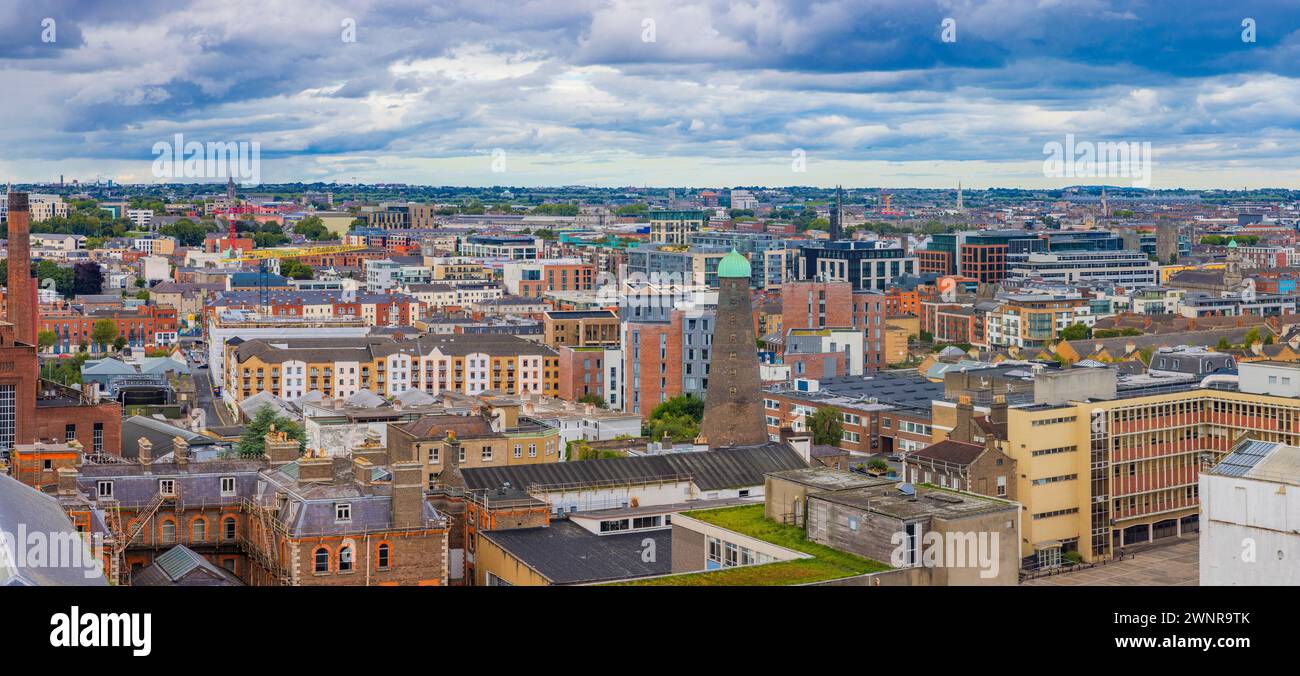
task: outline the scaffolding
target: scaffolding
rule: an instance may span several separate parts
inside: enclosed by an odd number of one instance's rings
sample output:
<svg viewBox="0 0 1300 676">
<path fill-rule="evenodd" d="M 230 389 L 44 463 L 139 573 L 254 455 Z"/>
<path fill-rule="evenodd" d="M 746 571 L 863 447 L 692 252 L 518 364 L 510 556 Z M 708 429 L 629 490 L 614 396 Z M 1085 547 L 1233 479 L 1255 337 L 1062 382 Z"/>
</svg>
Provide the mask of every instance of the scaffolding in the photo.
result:
<svg viewBox="0 0 1300 676">
<path fill-rule="evenodd" d="M 127 549 L 142 533 L 159 510 L 168 499 L 163 493 L 158 492 L 137 511 L 137 517 L 134 525 L 128 529 L 123 521 L 121 502 L 114 500 L 106 510 L 106 521 L 112 535 L 112 551 L 110 559 L 110 578 L 120 585 L 128 585 L 130 577 L 130 568 L 125 564 L 124 556 Z"/>
<path fill-rule="evenodd" d="M 239 546 L 249 558 L 257 562 L 270 577 L 274 584 L 283 586 L 294 585 L 292 570 L 281 560 L 279 542 L 287 543 L 289 534 L 286 527 L 277 517 L 276 509 L 260 505 L 252 499 L 246 497 L 241 499 L 241 511 L 247 515 L 248 519 L 244 533 L 237 538 Z M 257 525 L 257 534 L 253 535 L 253 524 Z"/>
</svg>

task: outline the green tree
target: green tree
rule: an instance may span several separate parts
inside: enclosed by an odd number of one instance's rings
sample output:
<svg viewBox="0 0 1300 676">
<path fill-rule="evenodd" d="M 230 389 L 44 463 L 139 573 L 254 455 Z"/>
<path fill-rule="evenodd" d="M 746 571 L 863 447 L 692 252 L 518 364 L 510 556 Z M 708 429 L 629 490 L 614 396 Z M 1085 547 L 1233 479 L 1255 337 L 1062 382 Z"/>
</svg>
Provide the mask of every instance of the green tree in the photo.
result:
<svg viewBox="0 0 1300 676">
<path fill-rule="evenodd" d="M 604 399 L 598 395 L 593 393 L 583 395 L 577 399 L 578 403 L 588 404 L 592 404 L 602 409 L 608 408 L 608 405 Z"/>
<path fill-rule="evenodd" d="M 315 241 L 333 239 L 333 235 L 318 216 L 310 216 L 297 223 L 292 230 L 297 234 L 302 235 L 308 240 Z"/>
<path fill-rule="evenodd" d="M 1260 333 L 1258 328 L 1252 328 L 1244 335 L 1242 346 L 1248 347 L 1260 341 Z"/>
<path fill-rule="evenodd" d="M 45 330 L 38 331 L 38 345 L 41 350 L 46 350 L 52 347 L 57 340 L 57 335 L 53 331 Z"/>
<path fill-rule="evenodd" d="M 105 318 L 96 321 L 92 326 L 92 341 L 96 344 L 105 347 L 113 343 L 119 336 L 119 330 L 117 324 L 113 320 Z"/>
<path fill-rule="evenodd" d="M 210 230 L 203 225 L 194 222 L 186 218 L 181 218 L 174 223 L 160 227 L 157 232 L 162 235 L 175 238 L 180 246 L 191 247 L 202 246 L 205 239 Z"/>
<path fill-rule="evenodd" d="M 1092 334 L 1091 328 L 1084 324 L 1080 323 L 1076 323 L 1062 330 L 1060 335 L 1061 339 L 1068 341 L 1081 340 L 1089 338 Z"/>
<path fill-rule="evenodd" d="M 674 442 L 689 441 L 699 436 L 699 428 L 703 417 L 704 403 L 702 399 L 689 395 L 670 398 L 661 403 L 652 410 L 650 417 L 643 429 L 643 435 L 655 441 L 660 441 L 666 433 Z"/>
<path fill-rule="evenodd" d="M 236 446 L 236 452 L 240 458 L 254 458 L 259 457 L 265 452 L 265 437 L 271 430 L 274 425 L 274 430 L 283 432 L 290 438 L 298 440 L 301 448 L 305 447 L 305 435 L 302 427 L 295 422 L 277 414 L 273 408 L 266 406 L 259 410 L 245 427 L 243 434 Z"/>
<path fill-rule="evenodd" d="M 128 340 L 124 337 L 120 335 L 113 339 L 113 345 L 116 351 L 120 352 L 126 345 L 127 341 Z"/>
<path fill-rule="evenodd" d="M 300 280 L 314 279 L 314 268 L 295 259 L 283 259 L 280 264 L 280 274 L 285 277 Z"/>
<path fill-rule="evenodd" d="M 808 428 L 813 434 L 813 443 L 819 445 L 838 446 L 843 436 L 842 416 L 837 409 L 829 407 L 821 407 L 806 422 Z"/>
</svg>

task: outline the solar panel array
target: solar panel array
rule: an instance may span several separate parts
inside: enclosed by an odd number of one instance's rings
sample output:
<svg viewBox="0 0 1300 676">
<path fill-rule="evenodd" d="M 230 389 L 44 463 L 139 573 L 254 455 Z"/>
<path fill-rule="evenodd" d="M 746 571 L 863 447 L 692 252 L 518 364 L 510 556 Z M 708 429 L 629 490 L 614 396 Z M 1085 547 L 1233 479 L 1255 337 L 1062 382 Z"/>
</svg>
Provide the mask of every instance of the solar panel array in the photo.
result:
<svg viewBox="0 0 1300 676">
<path fill-rule="evenodd" d="M 1214 473 L 1219 475 L 1240 477 L 1245 476 L 1260 462 L 1271 454 L 1279 444 L 1271 442 L 1248 440 L 1243 442 L 1230 454 L 1223 459 L 1214 469 Z"/>
</svg>

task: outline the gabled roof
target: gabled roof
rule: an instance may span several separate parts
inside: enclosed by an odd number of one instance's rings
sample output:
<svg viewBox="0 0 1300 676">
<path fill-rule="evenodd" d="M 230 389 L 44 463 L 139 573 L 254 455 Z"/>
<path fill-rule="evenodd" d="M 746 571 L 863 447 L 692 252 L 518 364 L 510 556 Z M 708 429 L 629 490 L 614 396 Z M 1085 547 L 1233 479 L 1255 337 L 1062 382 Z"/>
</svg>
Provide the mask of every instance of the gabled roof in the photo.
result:
<svg viewBox="0 0 1300 676">
<path fill-rule="evenodd" d="M 92 364 L 83 365 L 82 372 L 83 375 L 133 375 L 137 373 L 136 369 L 132 366 L 120 360 L 113 358 L 104 358 Z"/>
<path fill-rule="evenodd" d="M 27 533 L 42 533 L 48 538 L 54 536 L 67 536 L 77 542 L 83 541 L 57 499 L 30 487 L 8 476 L 0 475 L 0 532 L 8 535 L 17 534 L 21 525 Z M 99 565 L 92 568 L 76 565 L 77 561 L 63 562 L 70 565 L 32 565 L 31 560 L 19 565 L 20 558 L 6 549 L 13 544 L 13 537 L 0 538 L 0 586 L 103 586 L 108 584 Z M 87 546 L 84 561 L 98 563 Z"/>
<path fill-rule="evenodd" d="M 689 477 L 698 490 L 707 491 L 762 485 L 767 472 L 808 467 L 798 453 L 783 444 L 770 443 L 754 446 L 640 456 L 486 468 L 462 468 L 461 472 L 467 489 L 497 488 L 507 483 L 518 488 L 564 485 L 587 486 L 654 481 L 677 477 Z"/>
<path fill-rule="evenodd" d="M 984 446 L 976 444 L 947 439 L 929 446 L 912 452 L 909 457 L 927 460 L 932 460 L 959 465 L 966 465 L 976 460 L 985 450 Z"/>
<path fill-rule="evenodd" d="M 183 545 L 177 545 L 155 558 L 151 565 L 132 575 L 132 585 L 137 586 L 244 586 L 239 578 Z"/>
</svg>

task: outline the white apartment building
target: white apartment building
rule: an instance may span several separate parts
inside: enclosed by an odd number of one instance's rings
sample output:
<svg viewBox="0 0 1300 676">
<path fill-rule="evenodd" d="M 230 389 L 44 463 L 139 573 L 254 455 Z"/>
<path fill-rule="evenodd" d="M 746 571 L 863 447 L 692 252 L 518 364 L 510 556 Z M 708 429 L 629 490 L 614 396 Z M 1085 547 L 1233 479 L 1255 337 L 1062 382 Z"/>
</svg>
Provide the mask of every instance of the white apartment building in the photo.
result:
<svg viewBox="0 0 1300 676">
<path fill-rule="evenodd" d="M 1071 284 L 1083 281 L 1099 281 L 1128 286 L 1156 286 L 1159 281 L 1159 267 L 1157 263 L 1148 259 L 1146 254 L 1139 251 L 1081 251 L 1076 252 L 1008 254 L 1007 259 L 1007 279 L 1041 279 L 1048 283 Z"/>
</svg>

